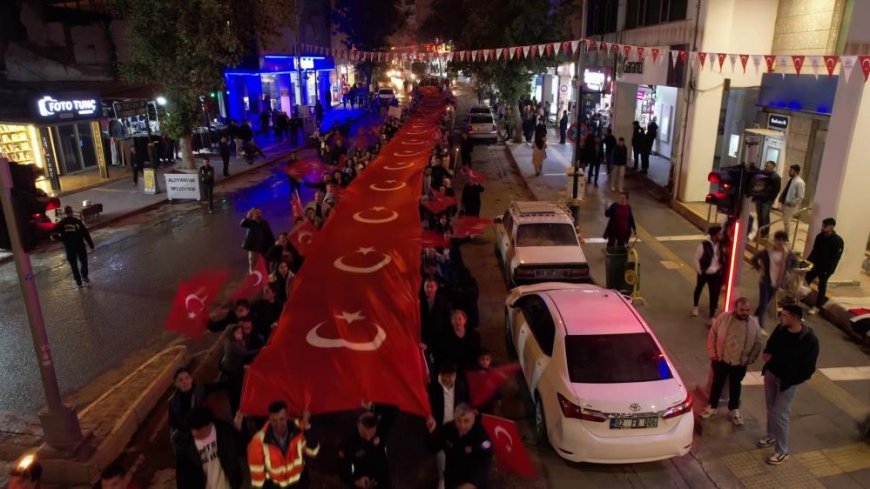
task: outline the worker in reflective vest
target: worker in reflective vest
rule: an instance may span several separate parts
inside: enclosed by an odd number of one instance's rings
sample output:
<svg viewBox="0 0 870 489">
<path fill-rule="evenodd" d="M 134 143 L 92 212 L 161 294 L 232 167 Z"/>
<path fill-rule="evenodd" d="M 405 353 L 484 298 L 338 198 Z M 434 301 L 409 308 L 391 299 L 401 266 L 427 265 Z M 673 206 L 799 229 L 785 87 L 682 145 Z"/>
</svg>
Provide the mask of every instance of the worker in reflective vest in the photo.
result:
<svg viewBox="0 0 870 489">
<path fill-rule="evenodd" d="M 269 422 L 255 434 L 248 446 L 248 461 L 250 469 L 252 487 L 269 489 L 286 488 L 307 488 L 308 478 L 305 469 L 305 457 L 311 458 L 316 457 L 319 451 L 319 444 L 307 433 L 309 413 L 306 412 L 300 420 L 290 419 L 287 412 L 287 405 L 282 401 L 276 401 L 269 405 Z"/>
</svg>

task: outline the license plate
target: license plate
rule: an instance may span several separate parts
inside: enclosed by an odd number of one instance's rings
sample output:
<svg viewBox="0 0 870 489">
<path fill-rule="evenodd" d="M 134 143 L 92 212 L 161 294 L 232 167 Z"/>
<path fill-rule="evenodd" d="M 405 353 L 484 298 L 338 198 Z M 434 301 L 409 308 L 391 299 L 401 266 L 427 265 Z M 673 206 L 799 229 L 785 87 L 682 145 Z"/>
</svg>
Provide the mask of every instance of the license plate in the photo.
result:
<svg viewBox="0 0 870 489">
<path fill-rule="evenodd" d="M 556 278 L 561 276 L 561 273 L 557 270 L 537 270 L 535 273 L 536 278 Z"/>
<path fill-rule="evenodd" d="M 610 421 L 610 429 L 635 429 L 656 428 L 658 425 L 658 417 L 640 417 L 638 418 L 612 418 Z"/>
</svg>

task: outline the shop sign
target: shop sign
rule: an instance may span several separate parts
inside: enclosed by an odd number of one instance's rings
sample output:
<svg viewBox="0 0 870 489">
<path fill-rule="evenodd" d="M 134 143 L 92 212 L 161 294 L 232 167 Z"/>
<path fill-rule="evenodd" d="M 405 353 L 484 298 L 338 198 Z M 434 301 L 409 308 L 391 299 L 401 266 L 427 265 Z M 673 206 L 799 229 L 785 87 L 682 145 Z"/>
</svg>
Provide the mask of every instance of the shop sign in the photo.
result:
<svg viewBox="0 0 870 489">
<path fill-rule="evenodd" d="M 164 174 L 167 192 L 167 197 L 169 200 L 180 199 L 187 199 L 200 200 L 200 191 L 198 175 L 194 173 L 176 173 L 174 174 Z"/>
<path fill-rule="evenodd" d="M 644 61 L 625 61 L 623 69 L 623 73 L 628 74 L 643 74 L 644 70 Z"/>
<path fill-rule="evenodd" d="M 789 116 L 778 114 L 768 114 L 768 128 L 772 129 L 783 130 L 787 130 L 789 123 Z"/>
<path fill-rule="evenodd" d="M 34 114 L 40 122 L 50 122 L 98 119 L 102 116 L 102 106 L 99 94 L 92 92 L 68 92 L 53 94 L 44 94 L 37 97 L 32 103 Z"/>
<path fill-rule="evenodd" d="M 588 69 L 584 71 L 584 83 L 586 91 L 597 92 L 603 91 L 607 83 L 608 73 L 604 71 L 592 71 Z"/>
<path fill-rule="evenodd" d="M 113 107 L 116 118 L 123 118 L 147 114 L 147 102 L 143 100 L 139 101 L 134 101 L 114 102 Z"/>
</svg>

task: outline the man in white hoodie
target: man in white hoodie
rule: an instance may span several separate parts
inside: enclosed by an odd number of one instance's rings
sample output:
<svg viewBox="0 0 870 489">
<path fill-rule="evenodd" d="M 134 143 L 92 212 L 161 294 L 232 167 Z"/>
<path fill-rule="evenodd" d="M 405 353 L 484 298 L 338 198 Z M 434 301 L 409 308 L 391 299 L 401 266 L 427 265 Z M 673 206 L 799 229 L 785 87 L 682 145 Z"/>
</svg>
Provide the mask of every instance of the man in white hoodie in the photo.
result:
<svg viewBox="0 0 870 489">
<path fill-rule="evenodd" d="M 750 315 L 751 305 L 746 297 L 737 298 L 733 311 L 720 314 L 714 322 L 708 334 L 707 347 L 713 373 L 713 380 L 710 395 L 710 404 L 701 414 L 702 419 L 707 419 L 716 414 L 720 397 L 726 378 L 729 382 L 729 417 L 736 426 L 743 426 L 743 419 L 739 411 L 741 390 L 741 383 L 747 371 L 747 367 L 757 359 L 762 349 L 762 339 L 757 318 Z"/>
</svg>

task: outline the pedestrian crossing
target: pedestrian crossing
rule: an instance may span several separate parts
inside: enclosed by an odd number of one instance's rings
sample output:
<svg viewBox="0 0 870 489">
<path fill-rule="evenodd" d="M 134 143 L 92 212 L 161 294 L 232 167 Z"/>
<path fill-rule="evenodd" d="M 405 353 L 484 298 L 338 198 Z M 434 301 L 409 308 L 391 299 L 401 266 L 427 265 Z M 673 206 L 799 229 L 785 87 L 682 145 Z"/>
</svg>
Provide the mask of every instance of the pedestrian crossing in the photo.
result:
<svg viewBox="0 0 870 489">
<path fill-rule="evenodd" d="M 855 381 L 870 380 L 870 366 L 851 366 L 847 367 L 839 367 L 821 368 L 817 370 L 831 381 L 839 382 L 840 381 Z M 759 385 L 763 385 L 763 378 L 759 370 L 754 372 L 748 372 L 742 383 L 743 386 Z"/>
</svg>

